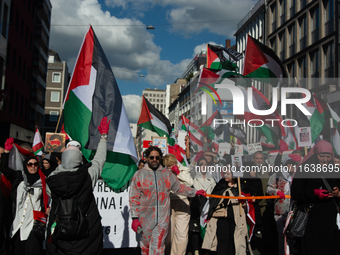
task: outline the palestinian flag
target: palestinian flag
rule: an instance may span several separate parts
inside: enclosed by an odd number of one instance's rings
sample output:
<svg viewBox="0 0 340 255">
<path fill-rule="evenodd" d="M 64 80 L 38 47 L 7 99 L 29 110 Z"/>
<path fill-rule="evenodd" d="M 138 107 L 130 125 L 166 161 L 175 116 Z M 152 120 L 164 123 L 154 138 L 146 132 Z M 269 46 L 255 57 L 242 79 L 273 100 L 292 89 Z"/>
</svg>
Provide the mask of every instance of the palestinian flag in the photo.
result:
<svg viewBox="0 0 340 255">
<path fill-rule="evenodd" d="M 274 51 L 269 48 L 252 37 L 248 35 L 244 64 L 243 75 L 263 82 L 268 83 L 274 86 L 279 86 L 282 81 L 282 79 L 287 77 L 287 73 L 281 61 L 275 53 Z"/>
<path fill-rule="evenodd" d="M 285 129 L 280 125 L 282 120 L 280 114 L 275 110 L 273 113 L 265 115 L 257 115 L 253 113 L 249 108 L 248 103 L 249 101 L 251 103 L 253 108 L 257 110 L 268 110 L 272 107 L 268 99 L 258 90 L 254 86 L 251 87 L 252 90 L 251 99 L 248 95 L 250 94 L 248 92 L 249 88 L 245 89 L 246 88 L 240 87 L 244 95 L 245 102 L 244 107 L 244 116 L 238 116 L 239 119 L 243 119 L 247 122 L 254 119 L 260 121 L 252 121 L 251 125 L 255 126 L 256 124 L 256 129 L 272 143 L 276 146 L 278 146 L 279 139 L 283 136 L 285 136 Z M 273 121 L 273 124 L 265 119 L 273 119 L 279 121 Z"/>
<path fill-rule="evenodd" d="M 180 146 L 177 144 L 173 145 L 175 146 L 170 146 L 169 144 L 168 149 L 169 153 L 174 155 L 179 163 L 184 166 L 189 167 L 189 164 L 186 157 L 186 153 L 184 149 Z"/>
<path fill-rule="evenodd" d="M 337 127 L 334 132 L 332 138 L 332 142 L 331 140 L 334 149 L 334 153 L 338 155 L 340 155 L 340 136 L 339 127 Z"/>
<path fill-rule="evenodd" d="M 172 133 L 172 128 L 169 120 L 159 111 L 143 96 L 142 97 L 142 106 L 141 111 L 137 125 L 141 127 L 152 131 L 157 133 L 159 136 L 163 137 L 163 136 L 167 137 L 168 143 L 170 145 L 174 145 L 175 143 L 175 138 L 173 134 Z"/>
<path fill-rule="evenodd" d="M 193 148 L 196 152 L 201 151 L 203 148 L 203 140 L 204 134 L 200 129 L 198 126 L 193 123 L 187 118 L 183 115 L 182 114 L 179 124 L 179 130 L 183 130 L 187 131 L 189 136 L 190 142 L 192 144 Z"/>
<path fill-rule="evenodd" d="M 73 140 L 80 142 L 82 146 L 82 153 L 89 162 L 94 155 L 100 140 L 100 134 L 98 130 L 101 120 L 105 116 L 111 121 L 107 143 L 107 158 L 102 172 L 102 176 L 105 182 L 113 189 L 120 189 L 127 181 L 131 179 L 137 168 L 138 159 L 135 146 L 123 101 L 117 84 L 109 63 L 99 42 L 91 26 L 90 26 L 85 36 L 77 58 L 76 62 L 66 95 L 64 103 L 64 124 L 65 132 L 71 136 Z"/>
<path fill-rule="evenodd" d="M 302 105 L 312 114 L 308 116 L 307 116 L 311 130 L 312 136 L 312 142 L 314 142 L 318 137 L 322 131 L 325 123 L 325 118 L 320 113 L 310 99 L 307 103 L 303 103 Z M 302 127 L 304 126 L 299 126 Z"/>
<path fill-rule="evenodd" d="M 287 121 L 286 119 L 286 124 L 284 124 L 288 127 L 284 127 L 286 136 L 283 137 L 283 142 L 286 143 L 287 146 L 289 150 L 294 150 L 299 149 L 297 141 L 294 130 L 294 127 L 292 127 L 292 124 L 289 119 Z"/>
<path fill-rule="evenodd" d="M 242 59 L 242 54 L 239 53 L 233 50 L 229 49 L 216 45 L 207 44 L 207 68 L 221 70 L 219 69 L 223 69 L 237 71 L 238 69 L 237 65 L 235 64 L 238 60 Z"/>
<path fill-rule="evenodd" d="M 36 129 L 33 141 L 32 148 L 32 149 L 34 153 L 34 155 L 42 155 L 42 151 L 44 146 L 42 141 L 40 133 L 38 128 L 36 126 Z"/>
</svg>

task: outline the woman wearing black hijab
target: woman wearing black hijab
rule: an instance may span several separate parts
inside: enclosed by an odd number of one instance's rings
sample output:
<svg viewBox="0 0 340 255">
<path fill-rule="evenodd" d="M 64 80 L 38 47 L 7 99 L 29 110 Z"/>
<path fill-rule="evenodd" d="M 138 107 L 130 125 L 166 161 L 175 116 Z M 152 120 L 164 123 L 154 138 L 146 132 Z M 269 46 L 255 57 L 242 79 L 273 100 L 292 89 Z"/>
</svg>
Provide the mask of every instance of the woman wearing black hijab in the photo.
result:
<svg viewBox="0 0 340 255">
<path fill-rule="evenodd" d="M 57 168 L 58 164 L 57 157 L 52 154 L 47 154 L 42 160 L 42 170 L 46 177 L 48 177 L 50 174 L 52 172 Z"/>
<path fill-rule="evenodd" d="M 12 204 L 13 220 L 9 235 L 13 241 L 14 255 L 37 255 L 41 254 L 43 240 L 39 239 L 32 231 L 34 220 L 33 214 L 39 214 L 45 216 L 44 213 L 48 215 L 49 209 L 45 210 L 47 206 L 48 198 L 46 192 L 45 177 L 38 166 L 38 159 L 34 156 L 28 156 L 23 163 L 23 170 L 16 170 L 10 169 L 8 165 L 9 153 L 13 146 L 13 138 L 8 138 L 5 144 L 5 153 L 1 154 L 0 170 L 11 183 L 12 184 L 11 193 Z"/>
</svg>

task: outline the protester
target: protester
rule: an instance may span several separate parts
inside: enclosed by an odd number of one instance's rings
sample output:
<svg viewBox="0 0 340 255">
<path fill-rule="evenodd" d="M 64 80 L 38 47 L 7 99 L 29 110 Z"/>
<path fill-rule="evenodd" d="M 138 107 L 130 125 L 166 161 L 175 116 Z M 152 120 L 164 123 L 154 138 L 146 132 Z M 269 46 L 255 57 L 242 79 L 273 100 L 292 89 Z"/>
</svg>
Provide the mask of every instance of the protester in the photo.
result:
<svg viewBox="0 0 340 255">
<path fill-rule="evenodd" d="M 45 177 L 38 167 L 39 165 L 35 156 L 29 156 L 24 161 L 23 171 L 10 169 L 8 165 L 9 161 L 9 153 L 13 147 L 14 138 L 8 138 L 5 144 L 5 151 L 1 156 L 0 170 L 11 183 L 11 194 L 13 214 L 14 219 L 13 220 L 9 235 L 13 239 L 14 255 L 31 255 L 41 254 L 43 240 L 37 237 L 32 230 L 34 221 L 36 219 L 35 215 L 37 211 L 49 213 L 49 208 L 47 208 L 47 197 L 44 185 Z"/>
<path fill-rule="evenodd" d="M 63 151 L 62 156 L 62 162 L 49 176 L 46 180 L 48 187 L 48 191 L 51 195 L 52 199 L 52 205 L 47 230 L 47 239 L 49 240 L 46 245 L 47 253 L 52 255 L 55 254 L 75 254 L 90 255 L 101 254 L 103 247 L 103 236 L 101 218 L 94 198 L 93 191 L 97 181 L 100 176 L 106 159 L 107 147 L 107 137 L 109 129 L 109 123 L 106 116 L 101 121 L 100 126 L 98 127 L 101 137 L 96 153 L 92 161 L 86 165 L 82 164 L 82 155 L 78 147 L 74 146 L 70 146 Z M 75 200 L 85 218 L 88 226 L 84 231 L 89 234 L 69 241 L 57 239 L 58 232 L 53 224 L 57 219 L 58 206 L 61 204 L 62 200 Z"/>
<path fill-rule="evenodd" d="M 180 182 L 175 175 L 161 165 L 162 153 L 158 147 L 152 146 L 146 150 L 147 165 L 146 163 L 144 168 L 136 172 L 133 177 L 131 182 L 129 198 L 130 208 L 130 215 L 133 220 L 132 225 L 132 229 L 137 233 L 139 226 L 142 230 L 141 241 L 140 243 L 142 254 L 163 254 L 165 246 L 164 244 L 168 229 L 170 217 L 170 191 L 174 191 L 174 194 L 192 197 L 196 195 L 207 195 L 203 190 L 196 191 L 195 189 L 188 187 Z"/>
<path fill-rule="evenodd" d="M 274 210 L 274 216 L 276 223 L 278 234 L 278 243 L 279 255 L 285 255 L 285 246 L 283 230 L 286 222 L 287 217 L 290 207 L 290 198 L 285 199 L 285 195 L 290 195 L 292 190 L 290 190 L 292 179 L 292 174 L 296 169 L 298 162 L 300 162 L 301 158 L 299 155 L 290 154 L 283 159 L 283 166 L 287 168 L 283 172 L 275 173 L 270 177 L 267 186 L 267 194 L 273 196 L 279 195 L 280 199 L 275 199 Z"/>
<path fill-rule="evenodd" d="M 200 219 L 201 213 L 206 202 L 207 198 L 201 196 L 197 196 L 192 199 L 190 204 L 191 212 L 191 218 L 190 222 L 191 238 L 192 248 L 194 252 L 194 255 L 198 255 L 201 246 L 202 240 L 200 233 Z M 193 180 L 193 187 L 198 190 L 203 189 L 207 194 L 211 194 L 212 191 L 216 184 L 214 179 L 211 174 L 212 173 L 207 172 L 207 159 L 203 156 L 200 158 L 196 158 L 198 167 L 195 172 L 196 174 Z"/>
<path fill-rule="evenodd" d="M 143 167 L 144 169 L 145 161 L 142 159 L 141 158 L 138 164 L 138 170 L 142 169 Z"/>
<path fill-rule="evenodd" d="M 333 198 L 339 195 L 339 184 L 337 179 L 326 179 L 316 173 L 308 174 L 304 172 L 297 171 L 292 182 L 292 199 L 297 201 L 298 207 L 306 209 L 310 208 L 307 224 L 305 229 L 305 233 L 301 240 L 300 255 L 339 254 L 339 247 L 338 243 L 339 239 L 339 232 L 337 224 L 338 205 L 336 200 Z M 321 140 L 312 148 L 301 163 L 301 169 L 314 166 L 327 167 L 333 164 L 334 159 L 333 152 L 333 146 L 328 142 L 324 140 Z M 330 190 L 326 186 L 330 186 Z"/>
<path fill-rule="evenodd" d="M 207 218 L 207 226 L 202 246 L 202 249 L 205 249 L 218 252 L 216 254 L 247 254 L 247 230 L 246 215 L 242 208 L 242 213 L 240 213 L 240 201 L 235 199 L 217 198 L 209 198 L 209 210 Z M 238 196 L 239 190 L 238 192 L 237 181 L 233 178 L 232 171 L 226 171 L 223 179 L 221 179 L 212 192 L 212 194 L 226 196 Z"/>
<path fill-rule="evenodd" d="M 334 154 L 334 164 L 335 164 L 339 166 L 340 164 L 340 155 Z"/>
<path fill-rule="evenodd" d="M 168 233 L 166 240 L 166 247 L 165 254 L 180 255 L 185 255 L 187 247 L 188 241 L 188 235 L 190 216 L 190 210 L 189 201 L 187 197 L 182 195 L 177 195 L 172 192 L 170 194 L 171 208 L 170 225 Z M 190 175 L 189 168 L 185 167 L 178 163 L 176 157 L 172 154 L 168 154 L 163 157 L 163 164 L 170 172 L 174 174 L 181 183 L 189 187 L 193 186 L 193 180 Z"/>
<path fill-rule="evenodd" d="M 249 193 L 255 196 L 264 196 L 263 192 L 261 179 L 257 176 L 257 172 L 255 167 L 248 172 L 245 172 L 243 177 L 241 179 L 241 184 L 246 193 Z M 257 238 L 258 237 L 262 238 L 263 224 L 262 218 L 261 215 L 261 211 L 259 203 L 263 200 L 257 199 L 253 201 L 253 203 L 255 214 L 255 218 L 256 222 L 254 231 L 255 235 L 256 236 L 252 238 L 252 243 L 253 247 L 255 247 L 259 246 Z"/>
<path fill-rule="evenodd" d="M 58 159 L 52 154 L 47 154 L 42 160 L 42 170 L 46 177 L 48 177 L 51 173 L 52 172 L 57 168 L 58 164 Z"/>
</svg>

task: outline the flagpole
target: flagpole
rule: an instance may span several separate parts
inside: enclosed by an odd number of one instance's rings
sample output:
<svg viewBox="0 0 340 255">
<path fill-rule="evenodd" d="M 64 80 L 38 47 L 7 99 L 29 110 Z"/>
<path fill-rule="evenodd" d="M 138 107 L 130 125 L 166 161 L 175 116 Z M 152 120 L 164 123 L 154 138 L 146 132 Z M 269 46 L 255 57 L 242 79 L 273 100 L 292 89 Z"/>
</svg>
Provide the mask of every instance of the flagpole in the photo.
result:
<svg viewBox="0 0 340 255">
<path fill-rule="evenodd" d="M 56 134 L 57 132 L 57 131 L 60 121 L 63 111 L 63 107 L 60 112 L 60 113 L 57 124 L 55 131 Z"/>
<path fill-rule="evenodd" d="M 237 177 L 238 185 L 239 196 L 241 196 L 241 188 L 240 181 L 240 177 Z M 240 216 L 242 216 L 242 205 L 243 204 L 239 203 L 240 209 Z"/>
</svg>

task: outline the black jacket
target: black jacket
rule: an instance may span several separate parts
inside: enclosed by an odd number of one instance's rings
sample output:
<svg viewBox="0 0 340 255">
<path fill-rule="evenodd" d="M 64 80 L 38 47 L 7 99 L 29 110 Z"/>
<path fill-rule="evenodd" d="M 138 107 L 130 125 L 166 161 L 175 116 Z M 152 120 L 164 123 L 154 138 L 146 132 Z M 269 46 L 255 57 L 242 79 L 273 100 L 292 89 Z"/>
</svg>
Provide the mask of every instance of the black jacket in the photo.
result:
<svg viewBox="0 0 340 255">
<path fill-rule="evenodd" d="M 47 254 L 58 254 L 62 255 L 67 254 L 72 254 L 92 255 L 101 254 L 103 247 L 103 239 L 101 219 L 99 212 L 96 205 L 95 198 L 93 194 L 91 178 L 87 171 L 90 165 L 90 164 L 81 167 L 76 171 L 70 172 L 62 172 L 48 177 L 46 181 L 51 191 L 52 203 L 47 230 L 47 241 L 50 237 L 52 242 L 47 242 Z M 51 226 L 55 219 L 55 211 L 60 197 L 61 198 L 70 198 L 75 197 L 78 204 L 89 223 L 89 237 L 75 241 L 65 241 L 57 240 L 53 234 L 51 237 Z"/>
</svg>

